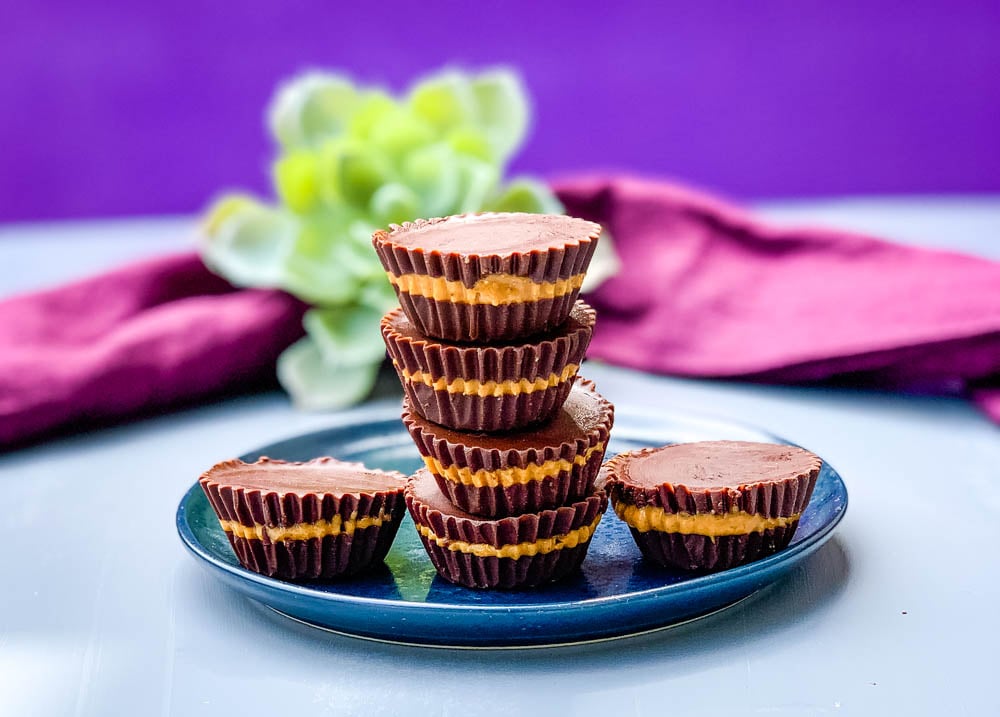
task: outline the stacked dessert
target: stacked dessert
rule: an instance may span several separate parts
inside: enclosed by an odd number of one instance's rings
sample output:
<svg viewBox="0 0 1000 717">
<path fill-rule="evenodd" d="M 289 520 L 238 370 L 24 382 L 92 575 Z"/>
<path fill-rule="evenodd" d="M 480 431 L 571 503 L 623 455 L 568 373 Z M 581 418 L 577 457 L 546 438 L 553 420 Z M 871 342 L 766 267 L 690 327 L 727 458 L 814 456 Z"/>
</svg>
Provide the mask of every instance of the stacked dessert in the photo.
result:
<svg viewBox="0 0 1000 717">
<path fill-rule="evenodd" d="M 437 572 L 451 582 L 478 588 L 526 587 L 558 579 L 579 567 L 607 504 L 607 495 L 595 487 L 613 420 L 613 406 L 597 393 L 592 382 L 576 377 L 595 324 L 595 312 L 577 298 L 601 229 L 597 224 L 565 216 L 517 214 L 479 214 L 418 221 L 375 233 L 372 241 L 402 305 L 382 318 L 382 335 L 405 392 L 402 418 L 427 466 L 409 479 L 404 499 Z"/>
</svg>

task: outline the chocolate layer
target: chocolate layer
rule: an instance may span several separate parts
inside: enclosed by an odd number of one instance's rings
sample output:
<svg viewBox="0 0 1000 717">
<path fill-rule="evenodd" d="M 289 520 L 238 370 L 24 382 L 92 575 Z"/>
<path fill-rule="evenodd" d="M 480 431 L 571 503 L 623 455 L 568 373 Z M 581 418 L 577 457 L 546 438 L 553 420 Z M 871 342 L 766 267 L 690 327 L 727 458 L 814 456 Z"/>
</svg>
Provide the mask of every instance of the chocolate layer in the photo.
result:
<svg viewBox="0 0 1000 717">
<path fill-rule="evenodd" d="M 368 493 L 387 490 L 398 490 L 407 478 L 399 472 L 369 469 L 359 462 L 347 462 L 328 457 L 317 458 L 307 462 L 290 462 L 263 457 L 251 464 L 237 459 L 221 462 L 205 473 L 202 478 L 221 484 L 282 494 L 294 493 L 301 496 L 327 492 L 340 494 L 349 493 Z"/>
<path fill-rule="evenodd" d="M 410 478 L 405 491 L 406 503 L 428 555 L 440 575 L 449 581 L 469 587 L 484 588 L 504 588 L 527 587 L 558 579 L 578 567 L 584 558 L 595 526 L 608 505 L 606 494 L 602 490 L 572 504 L 540 512 L 490 520 L 472 515 L 456 507 L 440 492 L 433 476 L 426 470 L 420 470 Z M 575 534 L 587 530 L 586 538 L 571 546 L 528 554 L 541 542 Z M 477 556 L 470 545 L 488 546 L 499 551 L 515 546 L 526 553 L 517 557 Z M 460 544 L 467 549 L 452 549 Z"/>
<path fill-rule="evenodd" d="M 531 512 L 554 507 L 590 494 L 601 465 L 614 419 L 614 407 L 596 392 L 593 382 L 582 378 L 574 384 L 567 399 L 550 421 L 531 430 L 494 434 L 460 432 L 427 421 L 412 410 L 408 399 L 404 400 L 403 422 L 428 466 L 434 466 L 433 474 L 441 489 L 456 506 L 473 514 L 492 517 Z M 516 479 L 504 480 L 504 476 L 517 475 Z"/>
<path fill-rule="evenodd" d="M 521 214 L 481 214 L 412 222 L 374 233 L 373 244 L 393 284 L 403 309 L 421 334 L 454 342 L 497 343 L 556 330 L 566 320 L 579 293 L 577 282 L 564 292 L 546 298 L 542 295 L 509 301 L 484 299 L 482 304 L 437 299 L 404 290 L 397 285 L 399 277 L 422 276 L 458 283 L 469 289 L 496 282 L 506 286 L 509 279 L 528 278 L 539 291 L 542 285 L 581 280 L 592 258 L 600 231 L 599 225 L 565 216 Z"/>
<path fill-rule="evenodd" d="M 237 537 L 227 533 L 231 545 L 241 564 L 249 570 L 283 580 L 331 580 L 349 577 L 369 569 L 383 562 L 397 534 L 404 513 L 401 509 L 398 518 L 377 528 L 373 527 L 357 531 L 353 535 L 327 536 L 305 540 L 290 540 L 273 542 Z"/>
<path fill-rule="evenodd" d="M 461 282 L 470 288 L 484 276 L 499 274 L 527 277 L 537 282 L 551 282 L 585 272 L 601 230 L 600 226 L 592 222 L 562 215 L 547 215 L 516 213 L 482 213 L 408 222 L 374 233 L 373 243 L 387 271 L 395 275 L 420 274 Z"/>
<path fill-rule="evenodd" d="M 786 445 L 729 441 L 713 441 L 680 444 L 620 454 L 609 461 L 606 468 L 607 487 L 613 498 L 642 507 L 649 505 L 663 508 L 669 512 L 706 513 L 728 513 L 735 510 L 772 517 L 800 514 L 811 496 L 822 462 L 817 456 L 801 448 Z"/>
<path fill-rule="evenodd" d="M 282 579 L 325 579 L 353 574 L 380 562 L 385 556 L 395 536 L 404 513 L 403 486 L 407 477 L 398 472 L 370 470 L 359 463 L 346 463 L 328 457 L 304 463 L 291 463 L 263 458 L 253 464 L 236 460 L 223 462 L 203 474 L 200 483 L 241 563 L 248 569 Z M 295 531 L 319 532 L 336 530 L 336 534 L 316 535 L 303 539 L 274 539 L 272 535 L 295 535 Z"/>
<path fill-rule="evenodd" d="M 381 329 L 390 356 L 399 375 L 411 409 L 432 422 L 461 431 L 491 432 L 516 430 L 548 420 L 568 396 L 591 338 L 596 312 L 582 302 L 578 302 L 561 330 L 534 343 L 485 347 L 440 342 L 423 336 L 400 308 L 383 317 Z M 537 382 L 545 383 L 545 388 L 538 388 Z"/>
<path fill-rule="evenodd" d="M 458 343 L 488 344 L 515 341 L 556 331 L 563 325 L 578 297 L 580 291 L 573 291 L 558 298 L 494 306 L 486 304 L 463 304 L 438 301 L 397 291 L 401 307 L 421 333 L 447 341 Z"/>
<path fill-rule="evenodd" d="M 433 565 L 441 577 L 450 582 L 470 588 L 489 589 L 512 589 L 533 587 L 561 580 L 575 571 L 582 565 L 589 547 L 589 541 L 577 546 L 543 554 L 512 559 L 489 557 L 483 558 L 449 550 L 429 541 L 422 536 L 421 540 Z"/>
<path fill-rule="evenodd" d="M 678 570 L 697 572 L 714 572 L 727 569 L 763 558 L 785 548 L 790 542 L 798 525 L 797 521 L 787 526 L 764 531 L 732 536 L 709 537 L 691 534 L 665 533 L 654 531 L 641 532 L 630 528 L 631 534 L 644 557 L 662 566 Z"/>
<path fill-rule="evenodd" d="M 707 571 L 724 569 L 763 557 L 787 546 L 793 536 L 801 514 L 811 497 L 822 463 L 814 454 L 794 446 L 748 442 L 717 441 L 673 445 L 621 454 L 608 461 L 598 482 L 608 490 L 617 512 L 630 507 L 691 516 L 712 515 L 739 521 L 745 516 L 758 516 L 787 524 L 735 535 L 711 535 L 630 528 L 635 541 L 645 556 L 665 566 L 679 569 Z"/>
</svg>

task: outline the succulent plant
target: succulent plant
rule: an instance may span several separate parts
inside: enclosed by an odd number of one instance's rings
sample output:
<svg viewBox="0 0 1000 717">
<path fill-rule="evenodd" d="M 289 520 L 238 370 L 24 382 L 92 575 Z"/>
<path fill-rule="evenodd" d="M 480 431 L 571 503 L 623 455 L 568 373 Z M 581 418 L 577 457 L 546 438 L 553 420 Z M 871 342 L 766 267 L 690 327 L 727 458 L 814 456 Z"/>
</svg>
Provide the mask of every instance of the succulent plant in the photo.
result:
<svg viewBox="0 0 1000 717">
<path fill-rule="evenodd" d="M 374 230 L 411 219 L 479 211 L 563 212 L 562 206 L 548 186 L 531 178 L 502 179 L 508 162 L 525 137 L 530 113 L 526 93 L 517 74 L 500 68 L 476 74 L 449 70 L 424 78 L 399 98 L 377 88 L 357 85 L 345 76 L 321 71 L 304 74 L 279 87 L 268 109 L 266 120 L 280 151 L 271 168 L 277 203 L 271 204 L 242 193 L 223 196 L 209 209 L 203 223 L 201 253 L 207 266 L 237 286 L 283 289 L 311 305 L 304 317 L 306 336 L 283 353 L 278 362 L 278 378 L 298 406 L 313 409 L 342 407 L 360 401 L 370 392 L 385 354 L 378 326 L 381 315 L 397 301 L 370 243 Z"/>
</svg>

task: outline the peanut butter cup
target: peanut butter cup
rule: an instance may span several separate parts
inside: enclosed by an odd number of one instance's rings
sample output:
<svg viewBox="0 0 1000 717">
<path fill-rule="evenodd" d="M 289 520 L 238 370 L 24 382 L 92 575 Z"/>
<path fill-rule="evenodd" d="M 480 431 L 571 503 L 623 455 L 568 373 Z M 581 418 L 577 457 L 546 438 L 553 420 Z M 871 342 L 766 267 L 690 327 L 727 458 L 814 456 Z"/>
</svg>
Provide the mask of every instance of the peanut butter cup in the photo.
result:
<svg viewBox="0 0 1000 717">
<path fill-rule="evenodd" d="M 403 492 L 406 476 L 398 472 L 367 469 L 363 464 L 320 458 L 302 464 L 261 458 L 255 463 L 232 460 L 218 464 L 201 476 L 200 482 L 241 564 L 254 572 L 287 580 L 328 579 L 351 575 L 381 562 L 391 546 L 405 512 Z"/>
<path fill-rule="evenodd" d="M 764 557 L 788 546 L 809 500 L 823 462 L 814 454 L 795 446 L 748 442 L 718 441 L 678 444 L 620 454 L 607 462 L 599 482 L 604 484 L 618 517 L 626 522 L 643 556 L 664 566 L 687 571 L 719 571 Z"/>
<path fill-rule="evenodd" d="M 493 346 L 474 346 L 442 342 L 424 337 L 400 308 L 388 313 L 381 322 L 381 329 L 390 357 L 402 383 L 411 410 L 430 421 L 455 430 L 482 432 L 513 431 L 548 420 L 567 398 L 591 338 L 597 313 L 578 300 L 564 326 L 536 342 Z"/>
<path fill-rule="evenodd" d="M 548 422 L 529 430 L 497 434 L 460 432 L 430 422 L 414 412 L 408 398 L 404 400 L 403 422 L 442 492 L 460 509 L 471 514 L 492 517 L 538 511 L 578 500 L 592 493 L 606 448 L 614 416 L 613 405 L 596 392 L 593 382 L 581 378 L 573 386 L 566 401 Z"/>
<path fill-rule="evenodd" d="M 508 213 L 486 213 L 407 222 L 373 234 L 373 244 L 407 316 L 421 334 L 451 342 L 486 343 L 505 342 L 557 329 L 567 318 L 575 302 L 598 240 L 600 225 L 567 216 Z"/>
<path fill-rule="evenodd" d="M 405 489 L 406 504 L 424 546 L 437 572 L 448 581 L 471 588 L 509 588 L 531 587 L 557 580 L 577 569 L 584 560 L 593 534 L 607 506 L 607 495 L 600 490 L 572 504 L 538 512 L 493 520 L 473 516 L 454 506 L 440 491 L 434 477 L 423 468 L 410 478 Z"/>
</svg>

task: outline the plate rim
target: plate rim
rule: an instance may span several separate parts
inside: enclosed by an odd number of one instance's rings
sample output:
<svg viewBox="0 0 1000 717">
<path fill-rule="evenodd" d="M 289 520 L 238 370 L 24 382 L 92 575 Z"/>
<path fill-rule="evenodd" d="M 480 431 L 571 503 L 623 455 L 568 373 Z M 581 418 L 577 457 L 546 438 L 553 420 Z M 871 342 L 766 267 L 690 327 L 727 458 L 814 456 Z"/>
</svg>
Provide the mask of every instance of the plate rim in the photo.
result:
<svg viewBox="0 0 1000 717">
<path fill-rule="evenodd" d="M 757 572 L 765 572 L 821 546 L 840 523 L 847 511 L 849 499 L 846 485 L 838 470 L 821 456 L 838 488 L 841 504 L 830 520 L 805 539 L 770 556 L 723 571 L 691 577 L 682 581 L 624 593 L 578 600 L 505 605 L 457 604 L 434 602 L 418 602 L 329 592 L 265 576 L 221 560 L 207 550 L 196 538 L 187 518 L 187 506 L 199 494 L 200 485 L 197 480 L 182 496 L 175 515 L 175 525 L 182 542 L 189 552 L 212 567 L 226 573 L 234 578 L 291 594 L 330 603 L 395 611 L 487 613 L 501 611 L 507 615 L 548 613 L 613 603 L 625 599 L 644 601 L 664 593 L 679 597 L 700 590 L 706 585 L 726 585 Z M 690 423 L 692 419 L 742 428 L 786 445 L 799 445 L 772 432 L 749 423 L 698 411 L 656 410 L 640 406 L 616 405 L 616 418 L 648 418 L 661 421 L 672 417 Z M 399 403 L 383 401 L 339 413 L 331 424 L 323 428 L 290 436 L 270 442 L 270 446 L 364 423 L 398 421 L 398 415 L 385 415 L 388 410 L 398 411 Z M 261 455 L 260 451 L 249 451 L 240 457 Z"/>
<path fill-rule="evenodd" d="M 395 639 L 345 631 L 292 615 L 271 605 L 264 604 L 260 606 L 281 617 L 311 628 L 344 637 L 370 642 L 414 648 L 468 651 L 511 651 L 556 649 L 600 644 L 649 635 L 670 630 L 701 621 L 727 611 L 757 596 L 769 586 L 764 585 L 733 601 L 712 608 L 704 613 L 700 613 L 671 622 L 637 630 L 556 642 L 504 643 L 481 644 L 477 643 L 459 643 L 453 644 Z"/>
</svg>

